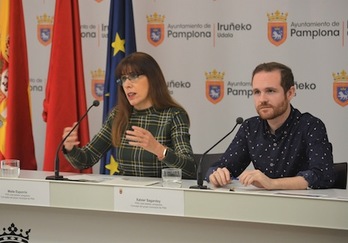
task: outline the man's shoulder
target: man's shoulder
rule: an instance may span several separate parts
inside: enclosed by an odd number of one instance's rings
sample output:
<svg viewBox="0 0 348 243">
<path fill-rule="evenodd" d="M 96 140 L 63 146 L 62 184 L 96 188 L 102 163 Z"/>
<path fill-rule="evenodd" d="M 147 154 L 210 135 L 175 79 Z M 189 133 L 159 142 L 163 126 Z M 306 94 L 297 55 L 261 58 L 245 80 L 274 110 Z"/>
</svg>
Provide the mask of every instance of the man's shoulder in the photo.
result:
<svg viewBox="0 0 348 243">
<path fill-rule="evenodd" d="M 314 115 L 308 112 L 303 112 L 305 113 L 299 113 L 299 115 L 295 118 L 298 120 L 298 124 L 302 127 L 305 127 L 309 129 L 316 127 L 316 128 L 321 127 L 321 128 L 325 128 L 325 124 L 324 123 L 321 119 Z"/>
<path fill-rule="evenodd" d="M 262 130 L 265 126 L 263 125 L 265 121 L 258 116 L 255 116 L 248 118 L 242 123 L 241 128 L 241 129 L 245 131 L 255 130 Z"/>
<path fill-rule="evenodd" d="M 301 121 L 314 122 L 322 122 L 321 119 L 312 114 L 308 112 L 303 112 L 305 113 L 300 113 L 300 116 L 299 114 L 298 119 L 303 120 Z"/>
<path fill-rule="evenodd" d="M 258 116 L 252 116 L 254 117 L 247 118 L 245 121 L 245 123 L 253 124 L 257 124 L 262 123 L 263 120 Z"/>
</svg>

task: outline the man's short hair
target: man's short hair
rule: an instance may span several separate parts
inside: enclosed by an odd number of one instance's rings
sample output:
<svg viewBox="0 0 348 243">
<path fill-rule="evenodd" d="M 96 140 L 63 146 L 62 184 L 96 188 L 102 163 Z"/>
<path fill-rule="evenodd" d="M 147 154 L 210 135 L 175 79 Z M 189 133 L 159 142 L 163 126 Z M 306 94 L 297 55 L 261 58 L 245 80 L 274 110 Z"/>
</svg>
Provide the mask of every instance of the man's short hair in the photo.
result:
<svg viewBox="0 0 348 243">
<path fill-rule="evenodd" d="M 254 70 L 252 74 L 252 80 L 256 74 L 263 71 L 267 72 L 271 72 L 277 70 L 279 70 L 281 74 L 281 78 L 280 82 L 285 94 L 293 85 L 294 87 L 294 77 L 291 69 L 287 66 L 283 64 L 276 62 L 269 62 L 267 63 L 263 63 L 258 65 Z"/>
</svg>

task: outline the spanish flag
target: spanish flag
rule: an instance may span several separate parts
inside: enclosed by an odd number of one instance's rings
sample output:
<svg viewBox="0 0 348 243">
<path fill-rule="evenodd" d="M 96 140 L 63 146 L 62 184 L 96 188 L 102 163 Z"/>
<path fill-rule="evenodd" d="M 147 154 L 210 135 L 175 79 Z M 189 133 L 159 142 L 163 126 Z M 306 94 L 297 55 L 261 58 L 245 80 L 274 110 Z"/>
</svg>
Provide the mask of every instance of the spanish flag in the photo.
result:
<svg viewBox="0 0 348 243">
<path fill-rule="evenodd" d="M 23 12 L 22 0 L 0 0 L 0 94 L 0 159 L 9 158 L 19 159 L 21 164 L 21 169 L 36 170 L 37 166 L 35 155 L 32 127 L 31 114 L 29 77 L 25 27 Z"/>
</svg>

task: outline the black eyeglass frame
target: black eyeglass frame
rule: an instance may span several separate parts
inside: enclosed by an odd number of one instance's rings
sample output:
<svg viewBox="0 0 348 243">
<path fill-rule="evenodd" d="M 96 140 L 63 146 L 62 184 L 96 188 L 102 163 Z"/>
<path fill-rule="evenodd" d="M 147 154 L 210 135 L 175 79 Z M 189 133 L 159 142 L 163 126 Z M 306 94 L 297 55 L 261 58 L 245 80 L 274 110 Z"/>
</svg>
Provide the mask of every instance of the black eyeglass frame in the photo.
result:
<svg viewBox="0 0 348 243">
<path fill-rule="evenodd" d="M 142 75 L 145 75 L 141 73 L 142 74 L 131 73 L 127 75 L 122 75 L 118 80 L 117 78 L 116 83 L 122 86 L 123 86 L 126 80 L 128 79 L 131 83 L 135 83 L 138 78 Z"/>
</svg>

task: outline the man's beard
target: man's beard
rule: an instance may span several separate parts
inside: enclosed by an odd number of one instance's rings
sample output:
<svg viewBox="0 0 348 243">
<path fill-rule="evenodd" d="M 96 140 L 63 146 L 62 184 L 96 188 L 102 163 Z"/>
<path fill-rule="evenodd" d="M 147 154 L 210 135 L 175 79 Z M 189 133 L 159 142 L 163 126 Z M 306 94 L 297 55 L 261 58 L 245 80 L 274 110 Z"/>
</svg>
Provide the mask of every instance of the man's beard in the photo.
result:
<svg viewBox="0 0 348 243">
<path fill-rule="evenodd" d="M 284 99 L 280 106 L 276 107 L 273 106 L 266 103 L 263 103 L 257 107 L 257 112 L 262 119 L 267 120 L 271 120 L 281 116 L 282 115 L 286 112 L 288 105 L 287 99 Z M 273 110 L 270 112 L 266 113 L 260 112 L 260 108 L 261 110 L 263 108 L 267 108 Z"/>
</svg>

